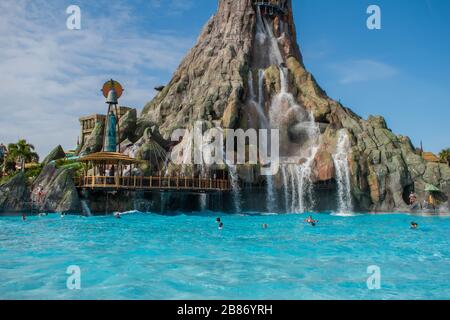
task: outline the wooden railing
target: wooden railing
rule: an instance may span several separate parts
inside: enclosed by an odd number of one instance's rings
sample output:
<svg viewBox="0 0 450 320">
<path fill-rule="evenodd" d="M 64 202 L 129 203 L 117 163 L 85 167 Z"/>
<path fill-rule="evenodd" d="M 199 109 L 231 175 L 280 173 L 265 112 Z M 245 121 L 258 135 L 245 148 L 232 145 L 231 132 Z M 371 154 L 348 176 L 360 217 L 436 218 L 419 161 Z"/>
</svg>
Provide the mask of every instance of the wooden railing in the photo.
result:
<svg viewBox="0 0 450 320">
<path fill-rule="evenodd" d="M 207 192 L 208 191 L 229 191 L 231 187 L 230 182 L 227 180 L 195 178 L 189 177 L 144 177 L 140 176 L 126 177 L 94 176 L 84 176 L 79 178 L 76 182 L 77 188 L 104 189 L 112 189 L 145 190 L 162 190 L 175 191 L 179 190 Z"/>
</svg>

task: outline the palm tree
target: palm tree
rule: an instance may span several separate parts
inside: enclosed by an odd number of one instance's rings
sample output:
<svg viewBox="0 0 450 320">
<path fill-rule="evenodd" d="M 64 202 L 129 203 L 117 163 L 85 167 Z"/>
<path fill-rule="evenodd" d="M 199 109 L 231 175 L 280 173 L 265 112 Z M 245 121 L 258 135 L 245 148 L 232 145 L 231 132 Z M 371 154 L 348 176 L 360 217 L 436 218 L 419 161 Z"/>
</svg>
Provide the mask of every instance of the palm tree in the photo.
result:
<svg viewBox="0 0 450 320">
<path fill-rule="evenodd" d="M 448 148 L 443 150 L 439 153 L 439 154 L 441 161 L 446 162 L 450 167 L 450 148 Z"/>
<path fill-rule="evenodd" d="M 26 162 L 39 161 L 39 157 L 37 153 L 34 152 L 35 148 L 32 144 L 28 144 L 25 139 L 21 139 L 18 143 L 14 144 L 8 144 L 8 153 L 9 151 L 8 157 L 13 160 L 20 163 L 22 171 L 24 171 Z"/>
</svg>

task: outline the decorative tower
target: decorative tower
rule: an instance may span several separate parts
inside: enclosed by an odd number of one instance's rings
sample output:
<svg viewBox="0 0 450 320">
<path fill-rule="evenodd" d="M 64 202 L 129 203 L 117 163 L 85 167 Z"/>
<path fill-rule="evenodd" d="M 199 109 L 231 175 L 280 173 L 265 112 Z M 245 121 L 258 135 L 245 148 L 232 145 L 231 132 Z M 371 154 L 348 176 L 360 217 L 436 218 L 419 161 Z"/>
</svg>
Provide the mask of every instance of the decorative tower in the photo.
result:
<svg viewBox="0 0 450 320">
<path fill-rule="evenodd" d="M 121 152 L 120 147 L 120 113 L 118 109 L 118 100 L 121 96 L 124 90 L 120 83 L 112 79 L 105 83 L 102 90 L 103 94 L 106 99 L 106 104 L 108 104 L 108 109 L 106 118 L 105 129 L 105 134 L 103 146 L 103 152 Z"/>
</svg>

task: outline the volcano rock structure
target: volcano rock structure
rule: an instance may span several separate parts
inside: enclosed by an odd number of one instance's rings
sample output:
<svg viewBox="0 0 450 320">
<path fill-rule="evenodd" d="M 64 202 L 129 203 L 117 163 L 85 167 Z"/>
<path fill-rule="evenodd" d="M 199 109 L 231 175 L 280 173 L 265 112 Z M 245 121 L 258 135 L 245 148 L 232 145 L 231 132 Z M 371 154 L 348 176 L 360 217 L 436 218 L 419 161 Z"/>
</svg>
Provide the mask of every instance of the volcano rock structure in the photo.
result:
<svg viewBox="0 0 450 320">
<path fill-rule="evenodd" d="M 447 212 L 450 193 L 450 168 L 445 164 L 426 162 L 407 137 L 395 135 L 381 116 L 370 116 L 366 121 L 339 103 L 329 98 L 306 68 L 299 48 L 290 0 L 257 1 L 253 0 L 219 0 L 218 11 L 206 24 L 197 42 L 184 59 L 167 85 L 159 87 L 157 96 L 146 105 L 138 118 L 135 110 L 130 110 L 121 120 L 120 150 L 132 157 L 142 160 L 142 166 L 132 174 L 140 175 L 175 174 L 203 176 L 208 168 L 171 165 L 166 156 L 171 153 L 183 158 L 190 154 L 192 147 L 187 136 L 178 141 L 169 141 L 175 129 L 191 129 L 197 121 L 204 121 L 203 130 L 218 127 L 226 129 L 279 129 L 281 168 L 276 176 L 261 176 L 261 167 L 251 164 L 228 166 L 233 193 L 223 195 L 155 194 L 145 195 L 134 192 L 120 192 L 112 195 L 97 193 L 80 194 L 75 186 L 70 169 L 57 167 L 51 160 L 58 159 L 62 153 L 59 147 L 47 158 L 49 162 L 35 181 L 29 181 L 23 173 L 0 185 L 0 212 L 23 212 L 32 196 L 43 192 L 38 202 L 39 210 L 50 212 L 81 212 L 81 207 L 89 205 L 94 212 L 125 211 L 129 210 L 166 211 L 207 209 L 239 212 L 240 210 L 301 213 L 314 210 L 336 210 L 345 213 L 353 211 L 409 211 L 408 200 L 411 191 L 415 191 L 421 203 L 428 197 L 427 186 L 433 185 L 442 191 L 435 195 L 442 209 Z M 100 151 L 103 145 L 105 126 L 99 121 L 90 135 L 79 147 L 78 154 L 83 155 Z"/>
<path fill-rule="evenodd" d="M 450 169 L 445 164 L 427 163 L 416 152 L 409 138 L 396 135 L 389 130 L 384 119 L 378 116 L 372 116 L 365 120 L 329 97 L 306 69 L 298 46 L 291 1 L 219 0 L 217 13 L 208 21 L 196 43 L 181 63 L 170 81 L 144 109 L 138 121 L 138 129 L 142 133 L 146 124 L 157 124 L 162 135 L 167 139 L 175 129 L 192 127 L 194 121 L 204 120 L 209 128 L 219 126 L 226 128 L 275 128 L 280 129 L 281 156 L 286 160 L 278 176 L 266 179 L 269 193 L 282 194 L 280 200 L 288 211 L 303 211 L 314 208 L 318 200 L 314 190 L 316 184 L 325 181 L 349 180 L 355 209 L 381 211 L 404 210 L 408 209 L 406 202 L 410 191 L 415 190 L 423 201 L 426 195 L 425 184 L 432 184 L 441 189 L 443 197 L 449 199 Z M 337 179 L 332 157 L 337 153 L 338 137 L 343 134 L 349 139 L 348 153 L 349 179 Z M 242 179 L 248 182 L 248 171 L 240 169 Z M 254 184 L 262 177 L 252 177 Z"/>
</svg>

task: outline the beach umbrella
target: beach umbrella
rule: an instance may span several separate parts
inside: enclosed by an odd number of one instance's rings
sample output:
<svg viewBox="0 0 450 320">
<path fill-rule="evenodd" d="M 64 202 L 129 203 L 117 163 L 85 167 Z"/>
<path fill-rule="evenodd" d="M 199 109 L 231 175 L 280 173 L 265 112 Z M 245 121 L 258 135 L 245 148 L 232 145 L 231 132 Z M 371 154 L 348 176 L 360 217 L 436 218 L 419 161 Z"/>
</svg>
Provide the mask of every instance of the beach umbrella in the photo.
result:
<svg viewBox="0 0 450 320">
<path fill-rule="evenodd" d="M 435 186 L 431 184 L 427 184 L 425 190 L 425 191 L 430 192 L 440 192 L 440 190 Z"/>
</svg>

